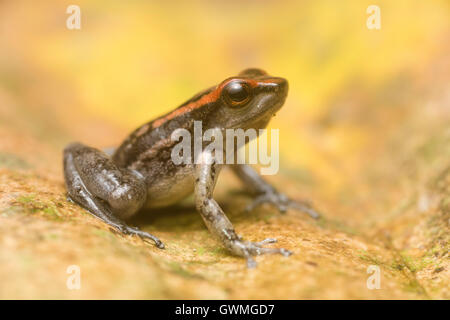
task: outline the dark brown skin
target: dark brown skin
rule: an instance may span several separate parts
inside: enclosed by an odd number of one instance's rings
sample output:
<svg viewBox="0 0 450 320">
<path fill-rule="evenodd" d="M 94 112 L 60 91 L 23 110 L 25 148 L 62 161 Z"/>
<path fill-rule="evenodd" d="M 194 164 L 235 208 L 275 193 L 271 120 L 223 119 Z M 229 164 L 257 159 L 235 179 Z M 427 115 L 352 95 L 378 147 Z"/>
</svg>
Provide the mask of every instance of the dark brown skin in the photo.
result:
<svg viewBox="0 0 450 320">
<path fill-rule="evenodd" d="M 142 126 L 133 132 L 121 145 L 111 157 L 99 150 L 77 143 L 71 144 L 64 149 L 64 170 L 66 186 L 71 199 L 105 222 L 126 234 L 133 234 L 153 240 L 158 248 L 164 248 L 164 244 L 155 236 L 128 225 L 123 221 L 137 213 L 143 207 L 161 207 L 174 204 L 194 192 L 196 206 L 209 230 L 216 236 L 231 253 L 246 258 L 248 267 L 257 266 L 252 256 L 268 253 L 279 253 L 288 257 L 292 252 L 284 249 L 266 248 L 262 244 L 276 242 L 276 239 L 267 239 L 260 242 L 248 242 L 237 235 L 231 223 L 212 196 L 217 178 L 223 165 L 213 161 L 209 163 L 175 165 L 171 158 L 172 148 L 179 142 L 171 140 L 171 135 L 176 129 L 183 128 L 193 133 L 194 121 L 202 121 L 203 130 L 217 128 L 222 131 L 226 129 L 264 129 L 273 115 L 282 107 L 288 93 L 288 84 L 285 79 L 271 76 L 259 69 L 247 69 L 235 77 L 228 78 L 217 86 L 203 91 L 173 111 Z M 249 210 L 263 203 L 268 202 L 278 207 L 281 212 L 285 212 L 289 206 L 298 209 L 317 219 L 318 214 L 306 204 L 290 200 L 262 179 L 254 169 L 244 164 L 229 165 L 251 192 L 257 196 Z M 215 158 L 212 154 L 202 150 L 201 158 Z"/>
</svg>

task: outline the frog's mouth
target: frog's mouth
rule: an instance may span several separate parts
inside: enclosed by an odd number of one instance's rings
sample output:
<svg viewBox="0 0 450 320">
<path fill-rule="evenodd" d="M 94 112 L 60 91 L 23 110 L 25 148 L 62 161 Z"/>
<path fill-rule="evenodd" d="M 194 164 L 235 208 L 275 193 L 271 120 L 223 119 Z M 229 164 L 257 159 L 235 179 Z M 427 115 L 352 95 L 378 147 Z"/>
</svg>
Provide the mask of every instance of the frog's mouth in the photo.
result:
<svg viewBox="0 0 450 320">
<path fill-rule="evenodd" d="M 246 124 L 242 126 L 244 130 L 245 129 L 253 128 L 254 129 L 262 129 L 266 128 L 271 119 L 272 119 L 281 108 L 283 106 L 284 102 L 285 99 L 282 99 L 269 108 L 271 110 L 267 110 L 255 115 L 251 118 L 249 118 Z"/>
<path fill-rule="evenodd" d="M 249 125 L 249 128 L 258 129 L 262 129 L 266 128 L 268 124 L 273 116 L 272 114 L 268 114 L 270 115 L 266 115 L 259 117 L 257 118 L 259 119 L 255 119 L 255 121 Z"/>
</svg>

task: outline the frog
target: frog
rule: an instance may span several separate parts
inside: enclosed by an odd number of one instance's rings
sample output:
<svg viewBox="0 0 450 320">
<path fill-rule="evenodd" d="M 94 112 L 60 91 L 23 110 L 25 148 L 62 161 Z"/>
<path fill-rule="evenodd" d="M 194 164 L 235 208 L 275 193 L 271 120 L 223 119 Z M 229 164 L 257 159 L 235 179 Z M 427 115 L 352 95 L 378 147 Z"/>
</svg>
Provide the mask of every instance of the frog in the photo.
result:
<svg viewBox="0 0 450 320">
<path fill-rule="evenodd" d="M 249 68 L 197 94 L 172 111 L 146 123 L 134 130 L 117 148 L 109 152 L 88 146 L 80 142 L 73 142 L 66 146 L 63 152 L 63 167 L 65 184 L 69 200 L 79 205 L 120 233 L 127 235 L 135 235 L 146 241 L 154 242 L 157 248 L 164 249 L 165 245 L 159 238 L 134 226 L 129 225 L 127 221 L 145 208 L 147 212 L 154 208 L 168 207 L 177 203 L 193 194 L 196 209 L 200 214 L 207 228 L 231 254 L 245 258 L 248 268 L 254 268 L 257 264 L 254 256 L 266 254 L 280 254 L 287 257 L 291 255 L 293 251 L 282 248 L 274 248 L 271 244 L 278 242 L 274 237 L 255 242 L 248 241 L 238 234 L 228 218 L 213 196 L 218 176 L 224 167 L 229 167 L 243 183 L 248 191 L 254 196 L 253 201 L 247 206 L 246 211 L 251 211 L 259 206 L 267 203 L 273 205 L 283 214 L 290 208 L 304 212 L 314 219 L 319 218 L 319 214 L 308 201 L 292 200 L 265 180 L 250 163 L 225 163 L 216 160 L 210 150 L 202 149 L 199 158 L 211 160 L 177 164 L 172 159 L 172 152 L 177 143 L 172 136 L 175 130 L 182 129 L 193 132 L 194 123 L 200 121 L 205 129 L 217 129 L 222 131 L 228 129 L 259 129 L 265 129 L 271 119 L 284 105 L 288 92 L 288 82 L 285 78 L 272 76 L 259 68 Z"/>
</svg>

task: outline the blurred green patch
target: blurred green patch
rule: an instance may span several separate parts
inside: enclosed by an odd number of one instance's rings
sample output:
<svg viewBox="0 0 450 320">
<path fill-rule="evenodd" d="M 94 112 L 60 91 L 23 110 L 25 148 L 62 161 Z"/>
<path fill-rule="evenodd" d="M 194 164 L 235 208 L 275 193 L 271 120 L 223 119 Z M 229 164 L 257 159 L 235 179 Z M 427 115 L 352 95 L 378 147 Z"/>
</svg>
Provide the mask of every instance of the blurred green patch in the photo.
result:
<svg viewBox="0 0 450 320">
<path fill-rule="evenodd" d="M 0 167 L 2 167 L 10 169 L 27 169 L 31 168 L 30 164 L 27 161 L 16 155 L 8 153 L 0 152 Z"/>
<path fill-rule="evenodd" d="M 59 210 L 55 204 L 45 201 L 39 200 L 39 196 L 32 194 L 18 196 L 12 204 L 15 209 L 19 212 L 26 214 L 39 214 L 44 217 L 56 221 L 62 221 L 68 219 Z"/>
</svg>

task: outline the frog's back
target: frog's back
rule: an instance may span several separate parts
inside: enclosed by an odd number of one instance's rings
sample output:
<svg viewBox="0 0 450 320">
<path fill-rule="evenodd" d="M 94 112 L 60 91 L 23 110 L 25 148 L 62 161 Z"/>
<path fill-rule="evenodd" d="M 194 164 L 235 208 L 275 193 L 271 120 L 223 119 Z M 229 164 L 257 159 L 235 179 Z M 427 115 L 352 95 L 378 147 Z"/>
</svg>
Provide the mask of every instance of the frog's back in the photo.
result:
<svg viewBox="0 0 450 320">
<path fill-rule="evenodd" d="M 121 144 L 112 157 L 116 165 L 137 171 L 144 177 L 148 188 L 147 207 L 154 207 L 166 206 L 177 202 L 194 192 L 194 166 L 190 164 L 175 165 L 171 158 L 172 148 L 180 142 L 171 140 L 172 133 L 178 129 L 186 129 L 193 135 L 194 121 L 202 121 L 207 118 L 206 114 L 214 108 L 213 104 L 201 99 L 212 92 L 212 87 L 195 96 L 173 111 L 141 126 L 130 134 L 128 138 Z"/>
</svg>

